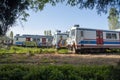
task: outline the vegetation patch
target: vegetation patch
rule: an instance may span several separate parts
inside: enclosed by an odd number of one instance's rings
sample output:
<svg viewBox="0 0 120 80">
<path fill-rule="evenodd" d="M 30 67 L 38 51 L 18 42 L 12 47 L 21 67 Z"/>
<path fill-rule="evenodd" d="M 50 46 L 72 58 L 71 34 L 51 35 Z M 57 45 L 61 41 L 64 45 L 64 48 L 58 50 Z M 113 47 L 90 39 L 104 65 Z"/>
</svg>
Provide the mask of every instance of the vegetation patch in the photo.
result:
<svg viewBox="0 0 120 80">
<path fill-rule="evenodd" d="M 26 47 L 22 47 L 12 46 L 8 49 L 2 48 L 0 50 L 0 54 L 9 54 L 7 53 L 13 54 L 17 53 L 18 54 L 22 54 L 26 53 L 33 54 L 41 54 L 41 53 L 43 54 L 54 53 L 52 54 L 57 53 L 63 54 L 68 53 L 68 50 L 67 49 L 63 49 L 57 50 L 54 48 L 42 48 L 32 47 L 34 48 Z"/>
<path fill-rule="evenodd" d="M 6 64 L 8 65 L 0 65 L 0 80 L 120 80 L 120 75 L 119 77 L 120 72 L 120 68 L 117 66 L 118 67 L 108 66 L 79 66 L 65 65 L 57 66 L 53 65 L 43 66 L 36 65 L 38 66 L 28 65 L 10 65 Z"/>
<path fill-rule="evenodd" d="M 68 53 L 68 49 L 61 49 L 57 51 L 59 52 L 57 53 L 63 54 L 67 54 Z"/>
<path fill-rule="evenodd" d="M 28 53 L 35 53 L 33 54 L 37 53 L 41 53 L 42 51 L 42 49 L 41 48 L 37 48 L 23 47 L 12 46 L 8 49 L 3 49 L 5 48 L 1 49 L 0 50 L 0 54 L 1 54 L 5 53 L 3 54 L 8 53 L 15 54 L 15 53 L 19 54 Z"/>
</svg>

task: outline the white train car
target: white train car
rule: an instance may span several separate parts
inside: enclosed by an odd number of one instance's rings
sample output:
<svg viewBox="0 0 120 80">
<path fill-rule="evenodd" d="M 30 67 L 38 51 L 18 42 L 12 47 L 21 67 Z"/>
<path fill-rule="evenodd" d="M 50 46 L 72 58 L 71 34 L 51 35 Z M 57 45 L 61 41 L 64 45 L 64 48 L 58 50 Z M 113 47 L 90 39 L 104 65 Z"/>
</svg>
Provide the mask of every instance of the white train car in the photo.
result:
<svg viewBox="0 0 120 80">
<path fill-rule="evenodd" d="M 52 42 L 53 38 L 52 36 L 40 35 L 23 35 L 19 36 L 21 35 L 16 35 L 14 38 L 14 45 L 25 46 L 32 46 L 45 47 L 51 47 L 52 46 Z M 28 43 L 29 43 L 29 44 L 28 45 Z"/>
<path fill-rule="evenodd" d="M 17 36 L 14 36 L 13 44 L 19 46 L 23 46 L 23 42 L 27 41 L 26 40 L 26 37 L 22 36 L 21 36 L 18 34 L 15 35 Z"/>
<path fill-rule="evenodd" d="M 67 43 L 68 47 L 75 51 L 75 52 L 79 52 L 77 51 L 82 52 L 82 51 L 84 52 L 88 51 L 92 51 L 101 52 L 99 51 L 105 52 L 106 49 L 119 48 L 120 48 L 120 32 L 118 31 L 104 30 L 92 29 L 84 28 L 80 28 L 79 25 L 76 25 L 70 29 L 69 38 L 68 36 Z"/>
<path fill-rule="evenodd" d="M 52 41 L 53 46 L 55 46 L 57 48 L 66 47 L 66 41 L 68 37 L 68 34 L 66 33 L 62 33 L 60 32 L 62 31 L 58 30 L 54 33 L 53 38 L 53 43 Z"/>
</svg>

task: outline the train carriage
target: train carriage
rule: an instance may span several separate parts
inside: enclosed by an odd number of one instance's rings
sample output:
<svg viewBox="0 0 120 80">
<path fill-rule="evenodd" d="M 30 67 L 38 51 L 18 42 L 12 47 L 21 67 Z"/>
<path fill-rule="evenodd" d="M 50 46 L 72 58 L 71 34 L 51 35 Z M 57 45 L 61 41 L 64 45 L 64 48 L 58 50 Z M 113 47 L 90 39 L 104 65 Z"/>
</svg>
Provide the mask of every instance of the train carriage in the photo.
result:
<svg viewBox="0 0 120 80">
<path fill-rule="evenodd" d="M 52 46 L 52 42 L 53 38 L 52 36 L 42 35 L 21 35 L 21 36 L 17 34 L 14 38 L 14 45 L 21 46 L 36 47 L 34 46 L 41 47 L 51 47 Z"/>
<path fill-rule="evenodd" d="M 61 32 L 62 31 L 58 30 L 54 33 L 53 38 L 53 39 L 52 43 L 54 47 L 59 48 L 65 48 L 66 46 L 66 41 L 68 37 L 68 35 L 65 31 L 65 33 L 61 33 Z"/>
<path fill-rule="evenodd" d="M 69 33 L 70 33 L 67 41 L 68 43 L 67 45 L 71 48 L 76 52 L 83 52 L 81 51 L 86 52 L 88 51 L 91 52 L 89 51 L 94 52 L 92 51 L 101 52 L 99 51 L 105 52 L 106 50 L 107 49 L 120 48 L 120 32 L 118 31 L 105 30 L 93 29 L 84 28 L 80 28 L 79 25 L 75 25 L 75 26 L 71 28 Z"/>
</svg>

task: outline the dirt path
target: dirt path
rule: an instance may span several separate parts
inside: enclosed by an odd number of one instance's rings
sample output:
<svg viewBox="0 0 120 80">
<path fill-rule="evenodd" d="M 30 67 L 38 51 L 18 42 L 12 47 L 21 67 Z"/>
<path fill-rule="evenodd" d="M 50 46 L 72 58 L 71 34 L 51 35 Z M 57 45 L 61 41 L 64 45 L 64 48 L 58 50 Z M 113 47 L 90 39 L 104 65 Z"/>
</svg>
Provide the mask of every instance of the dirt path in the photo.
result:
<svg viewBox="0 0 120 80">
<path fill-rule="evenodd" d="M 12 63 L 17 64 L 36 64 L 41 65 L 46 64 L 44 65 L 48 64 L 52 64 L 57 65 L 66 64 L 81 65 L 120 65 L 120 55 L 102 55 L 104 54 L 98 55 L 93 55 L 89 54 L 85 55 L 75 54 L 37 54 L 33 55 L 23 54 L 22 55 L 18 54 L 11 54 L 13 55 L 4 56 L 0 56 L 0 64 L 14 64 Z"/>
</svg>

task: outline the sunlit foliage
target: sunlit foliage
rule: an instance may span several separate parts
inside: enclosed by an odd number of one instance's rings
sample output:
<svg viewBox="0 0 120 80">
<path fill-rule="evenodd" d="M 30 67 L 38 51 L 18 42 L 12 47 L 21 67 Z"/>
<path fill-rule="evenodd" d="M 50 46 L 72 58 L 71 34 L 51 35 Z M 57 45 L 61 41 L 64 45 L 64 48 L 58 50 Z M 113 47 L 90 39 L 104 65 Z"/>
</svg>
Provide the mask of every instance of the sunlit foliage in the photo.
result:
<svg viewBox="0 0 120 80">
<path fill-rule="evenodd" d="M 110 7 L 115 7 L 120 13 L 120 0 L 0 0 L 0 35 L 5 35 L 7 31 L 8 31 L 10 27 L 12 27 L 14 23 L 15 23 L 18 18 L 20 18 L 20 19 L 25 21 L 27 20 L 26 17 L 30 15 L 26 12 L 26 10 L 31 9 L 36 10 L 34 11 L 43 10 L 44 8 L 44 6 L 47 6 L 45 5 L 50 4 L 54 6 L 55 5 L 57 5 L 57 3 L 66 3 L 64 4 L 69 5 L 73 7 L 74 6 L 78 7 L 80 9 L 96 9 L 98 13 L 98 14 L 102 12 L 105 13 L 107 13 Z"/>
</svg>

